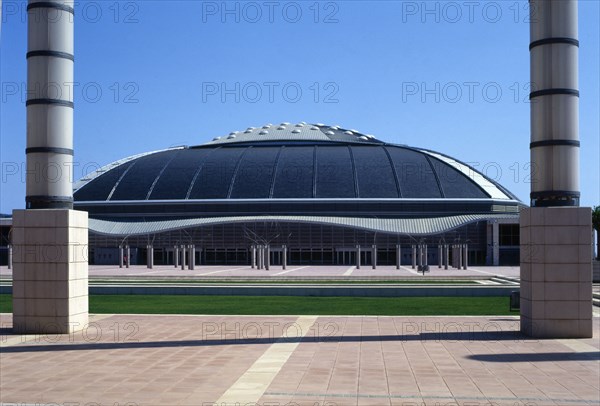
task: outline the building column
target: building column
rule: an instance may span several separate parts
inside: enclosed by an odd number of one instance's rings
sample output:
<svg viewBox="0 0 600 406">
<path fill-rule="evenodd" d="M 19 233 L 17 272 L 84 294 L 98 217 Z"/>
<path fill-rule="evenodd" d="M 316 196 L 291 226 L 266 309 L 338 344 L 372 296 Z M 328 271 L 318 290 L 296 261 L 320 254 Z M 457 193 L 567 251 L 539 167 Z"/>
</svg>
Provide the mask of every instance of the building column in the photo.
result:
<svg viewBox="0 0 600 406">
<path fill-rule="evenodd" d="M 424 264 L 422 265 L 427 266 L 428 264 L 428 247 L 426 243 L 424 246 Z"/>
<path fill-rule="evenodd" d="M 186 266 L 186 247 L 185 245 L 181 245 L 180 247 L 181 259 L 181 270 L 185 270 Z"/>
<path fill-rule="evenodd" d="M 356 247 L 356 269 L 360 269 L 361 265 L 361 249 L 359 244 L 357 244 Z"/>
<path fill-rule="evenodd" d="M 256 245 L 255 248 L 255 253 L 256 269 L 259 270 L 261 269 L 260 258 L 260 245 Z"/>
<path fill-rule="evenodd" d="M 256 267 L 256 246 L 254 245 L 252 245 L 250 250 L 251 252 L 251 269 L 255 269 Z"/>
<path fill-rule="evenodd" d="M 54 2 L 29 0 L 27 7 L 27 56 L 26 145 L 26 210 L 13 211 L 13 322 L 13 330 L 18 333 L 67 333 L 84 328 L 88 321 L 88 213 L 73 210 L 73 92 L 69 91 L 74 82 L 74 16 L 73 1 Z M 64 172 L 53 180 L 39 173 L 54 173 L 57 167 Z M 49 252 L 57 253 L 50 257 Z"/>
<path fill-rule="evenodd" d="M 416 245 L 413 244 L 412 247 L 412 269 L 414 269 L 416 268 L 417 260 L 417 254 Z"/>
<path fill-rule="evenodd" d="M 173 257 L 174 263 L 174 267 L 177 268 L 179 267 L 179 248 L 178 246 L 174 246 Z"/>
<path fill-rule="evenodd" d="M 468 269 L 468 244 L 464 244 L 463 249 L 463 269 L 466 270 Z"/>
<path fill-rule="evenodd" d="M 188 269 L 190 270 L 194 270 L 195 268 L 195 246 L 196 245 L 192 244 L 188 246 L 189 252 L 189 264 Z"/>
<path fill-rule="evenodd" d="M 267 271 L 270 270 L 270 245 L 266 245 L 265 250 L 266 250 L 265 257 L 265 268 Z"/>
<path fill-rule="evenodd" d="M 460 270 L 462 268 L 463 264 L 462 251 L 462 245 L 460 244 L 458 244 L 456 248 L 457 248 L 458 260 L 458 264 L 457 268 Z"/>
<path fill-rule="evenodd" d="M 442 265 L 442 246 L 440 243 L 438 246 L 438 268 L 441 269 Z"/>
<path fill-rule="evenodd" d="M 372 245 L 372 269 L 376 269 L 377 265 L 377 247 L 376 245 Z"/>
<path fill-rule="evenodd" d="M 122 245 L 119 245 L 118 251 L 119 261 L 119 268 L 123 268 L 124 264 L 124 250 Z"/>
<path fill-rule="evenodd" d="M 444 244 L 444 269 L 447 270 L 448 270 L 449 262 L 449 244 Z"/>
<path fill-rule="evenodd" d="M 7 265 L 9 270 L 13 269 L 12 268 L 13 258 L 13 249 L 11 244 L 9 244 L 8 247 L 8 260 Z"/>
<path fill-rule="evenodd" d="M 126 245 L 125 250 L 125 256 L 126 254 L 125 260 L 125 264 L 126 268 L 129 268 L 131 263 L 130 253 L 130 249 L 129 245 Z"/>
<path fill-rule="evenodd" d="M 287 268 L 287 246 L 285 245 L 283 245 L 282 250 L 282 269 L 286 270 L 285 269 Z"/>
<path fill-rule="evenodd" d="M 401 263 L 401 245 L 397 244 L 399 245 L 396 245 L 396 269 L 400 269 Z"/>
<path fill-rule="evenodd" d="M 495 221 L 492 225 L 492 253 L 493 251 L 492 262 L 493 266 L 499 266 L 499 225 L 497 221 Z"/>
<path fill-rule="evenodd" d="M 152 245 L 148 245 L 147 248 L 147 268 L 152 269 L 154 266 L 154 249 Z"/>
</svg>

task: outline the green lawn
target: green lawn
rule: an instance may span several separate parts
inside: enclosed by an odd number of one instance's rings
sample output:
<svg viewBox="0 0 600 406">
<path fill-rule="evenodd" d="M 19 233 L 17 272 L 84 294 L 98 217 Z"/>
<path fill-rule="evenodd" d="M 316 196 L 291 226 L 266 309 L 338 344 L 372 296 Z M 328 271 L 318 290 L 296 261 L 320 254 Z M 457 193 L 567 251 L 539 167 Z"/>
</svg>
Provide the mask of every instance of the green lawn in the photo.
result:
<svg viewBox="0 0 600 406">
<path fill-rule="evenodd" d="M 92 295 L 90 299 L 90 313 L 100 313 L 123 314 L 131 313 L 144 314 L 213 314 L 236 315 L 410 315 L 518 315 L 518 312 L 509 312 L 509 297 L 459 297 L 375 298 L 343 297 L 238 296 L 136 295 Z M 0 295 L 0 312 L 8 313 L 12 312 L 11 295 Z"/>
</svg>

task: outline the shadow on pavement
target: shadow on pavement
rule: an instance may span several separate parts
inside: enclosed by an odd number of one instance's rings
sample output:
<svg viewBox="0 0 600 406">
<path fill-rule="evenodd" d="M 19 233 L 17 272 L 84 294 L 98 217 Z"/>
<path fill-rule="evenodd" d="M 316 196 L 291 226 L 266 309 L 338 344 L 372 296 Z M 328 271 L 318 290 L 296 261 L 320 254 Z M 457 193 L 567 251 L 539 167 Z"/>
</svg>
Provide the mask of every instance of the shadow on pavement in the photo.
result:
<svg viewBox="0 0 600 406">
<path fill-rule="evenodd" d="M 248 338 L 244 337 L 236 338 L 218 338 L 219 334 L 206 334 L 202 339 L 192 340 L 142 341 L 106 342 L 76 342 L 67 344 L 63 342 L 47 343 L 51 340 L 46 340 L 46 343 L 40 344 L 44 339 L 12 346 L 0 347 L 0 353 L 75 351 L 80 350 L 102 350 L 148 348 L 198 347 L 228 345 L 264 345 L 276 343 L 308 343 L 331 342 L 335 343 L 362 342 L 380 342 L 453 341 L 457 342 L 482 341 L 504 341 L 537 342 L 539 340 L 530 338 L 517 331 L 496 331 L 492 332 L 427 332 L 415 334 L 397 335 L 345 336 L 313 336 L 309 335 L 302 337 L 268 337 Z M 52 336 L 57 338 L 62 336 Z M 68 336 L 64 336 L 68 340 Z"/>
</svg>

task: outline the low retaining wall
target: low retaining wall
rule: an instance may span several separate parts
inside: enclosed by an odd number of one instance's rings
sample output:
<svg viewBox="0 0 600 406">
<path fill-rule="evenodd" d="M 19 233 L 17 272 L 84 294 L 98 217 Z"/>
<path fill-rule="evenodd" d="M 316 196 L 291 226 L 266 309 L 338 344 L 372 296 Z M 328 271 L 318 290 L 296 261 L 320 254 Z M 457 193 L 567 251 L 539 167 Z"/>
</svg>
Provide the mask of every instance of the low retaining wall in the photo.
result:
<svg viewBox="0 0 600 406">
<path fill-rule="evenodd" d="M 371 286 L 291 286 L 287 285 L 269 286 L 172 286 L 140 285 L 127 286 L 119 285 L 95 285 L 89 287 L 89 295 L 218 295 L 241 296 L 297 296 L 342 297 L 428 297 L 432 296 L 445 297 L 508 297 L 512 291 L 519 291 L 519 286 Z M 4 284 L 0 289 L 1 294 L 12 294 L 12 287 Z"/>
</svg>

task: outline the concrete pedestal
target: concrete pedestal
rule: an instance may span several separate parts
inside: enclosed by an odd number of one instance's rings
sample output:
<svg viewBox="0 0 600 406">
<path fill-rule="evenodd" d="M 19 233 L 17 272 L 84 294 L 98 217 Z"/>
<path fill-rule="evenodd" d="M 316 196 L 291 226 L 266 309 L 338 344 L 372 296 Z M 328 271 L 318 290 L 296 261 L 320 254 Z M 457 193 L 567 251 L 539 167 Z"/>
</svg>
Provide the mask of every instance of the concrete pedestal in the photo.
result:
<svg viewBox="0 0 600 406">
<path fill-rule="evenodd" d="M 520 221 L 521 263 L 521 287 L 520 291 L 521 331 L 530 336 L 544 338 L 592 338 L 592 244 L 591 209 L 580 207 L 549 207 L 547 208 L 525 208 L 521 210 Z"/>
<path fill-rule="evenodd" d="M 88 212 L 60 209 L 44 209 L 42 210 L 13 210 L 13 225 L 12 240 L 14 248 L 13 263 L 13 322 L 15 333 L 37 333 L 64 334 L 84 328 L 88 322 Z"/>
</svg>

